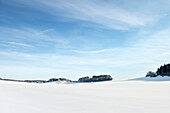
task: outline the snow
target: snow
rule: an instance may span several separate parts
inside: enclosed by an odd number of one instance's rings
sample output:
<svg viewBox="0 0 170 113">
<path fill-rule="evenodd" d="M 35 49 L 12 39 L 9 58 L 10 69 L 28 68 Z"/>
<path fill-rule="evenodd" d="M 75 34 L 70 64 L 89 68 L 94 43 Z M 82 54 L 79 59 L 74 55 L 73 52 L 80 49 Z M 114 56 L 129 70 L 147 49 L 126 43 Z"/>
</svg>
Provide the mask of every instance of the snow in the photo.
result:
<svg viewBox="0 0 170 113">
<path fill-rule="evenodd" d="M 142 81 L 170 81 L 170 77 L 166 76 L 162 77 L 163 76 L 159 76 L 155 77 L 144 77 L 132 79 L 129 80 L 136 80 L 139 81 L 137 80 Z"/>
<path fill-rule="evenodd" d="M 62 84 L 46 83 L 48 84 L 25 83 L 14 82 L 6 81 L 0 81 L 0 113 L 170 113 L 170 82 L 168 81 L 162 81 L 156 82 L 150 81 L 133 80 L 129 81 L 114 81 L 95 83 L 88 83 Z"/>
</svg>

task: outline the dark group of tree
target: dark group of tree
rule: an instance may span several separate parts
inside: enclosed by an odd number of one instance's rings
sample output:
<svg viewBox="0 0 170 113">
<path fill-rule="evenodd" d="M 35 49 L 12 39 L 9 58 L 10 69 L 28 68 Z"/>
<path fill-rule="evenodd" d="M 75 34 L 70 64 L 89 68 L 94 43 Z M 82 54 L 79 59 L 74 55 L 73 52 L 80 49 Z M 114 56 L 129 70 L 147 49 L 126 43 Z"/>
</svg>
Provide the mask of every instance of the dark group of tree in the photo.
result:
<svg viewBox="0 0 170 113">
<path fill-rule="evenodd" d="M 78 82 L 94 82 L 105 81 L 109 81 L 113 79 L 110 75 L 101 75 L 97 76 L 93 76 L 91 79 L 89 76 L 85 77 L 79 78 Z"/>
<path fill-rule="evenodd" d="M 147 77 L 151 77 L 164 76 L 170 76 L 170 64 L 166 64 L 165 66 L 165 63 L 162 67 L 161 65 L 160 68 L 158 68 L 156 72 L 149 71 L 146 76 Z"/>
</svg>

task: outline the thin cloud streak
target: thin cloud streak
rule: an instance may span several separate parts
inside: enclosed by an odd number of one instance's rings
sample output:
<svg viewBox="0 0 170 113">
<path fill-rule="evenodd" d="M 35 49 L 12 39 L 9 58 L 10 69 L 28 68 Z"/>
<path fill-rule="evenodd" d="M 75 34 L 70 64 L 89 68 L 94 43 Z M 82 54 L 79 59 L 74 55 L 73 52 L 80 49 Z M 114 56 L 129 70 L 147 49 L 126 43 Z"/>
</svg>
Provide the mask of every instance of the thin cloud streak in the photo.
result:
<svg viewBox="0 0 170 113">
<path fill-rule="evenodd" d="M 111 51 L 114 51 L 116 49 L 114 48 L 110 49 L 105 49 L 93 51 L 89 51 L 75 50 L 71 50 L 76 53 L 79 53 L 82 54 L 80 53 L 85 54 L 92 54 L 103 53 Z"/>
<path fill-rule="evenodd" d="M 29 44 L 16 42 L 4 42 L 2 43 L 9 44 L 15 46 L 27 47 L 31 47 L 32 49 L 33 46 Z"/>
</svg>

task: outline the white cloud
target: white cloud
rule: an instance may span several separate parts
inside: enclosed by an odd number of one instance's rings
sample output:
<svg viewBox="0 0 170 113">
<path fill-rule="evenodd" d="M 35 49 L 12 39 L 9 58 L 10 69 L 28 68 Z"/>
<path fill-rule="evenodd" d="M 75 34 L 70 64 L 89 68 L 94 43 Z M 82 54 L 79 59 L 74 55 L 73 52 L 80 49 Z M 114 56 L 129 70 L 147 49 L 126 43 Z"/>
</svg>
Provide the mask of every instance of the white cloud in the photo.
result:
<svg viewBox="0 0 170 113">
<path fill-rule="evenodd" d="M 15 46 L 28 47 L 34 47 L 32 45 L 23 43 L 15 42 L 4 42 L 2 43 L 9 44 Z"/>
<path fill-rule="evenodd" d="M 0 46 L 11 46 L 16 47 L 14 46 L 29 47 L 33 47 L 31 48 L 38 46 L 56 46 L 56 48 L 58 44 L 59 48 L 62 48 L 63 45 L 65 49 L 67 47 L 71 48 L 69 44 L 71 42 L 65 38 L 57 35 L 55 31 L 54 29 L 47 29 L 43 30 L 35 29 L 27 27 L 18 28 L 0 27 L 1 34 L 0 35 Z M 50 35 L 52 34 L 47 34 L 50 32 L 54 33 L 56 34 Z"/>
<path fill-rule="evenodd" d="M 160 16 L 160 11 L 164 5 L 167 5 L 163 2 L 159 2 L 151 1 L 145 1 L 141 2 L 137 1 L 121 1 L 120 3 L 117 1 L 113 1 L 107 0 L 109 1 L 101 0 L 88 0 L 84 1 L 80 0 L 47 0 L 49 1 L 43 0 L 31 0 L 29 1 L 15 0 L 16 2 L 31 8 L 37 9 L 41 11 L 46 12 L 53 15 L 58 16 L 58 15 L 70 18 L 71 19 L 81 20 L 83 21 L 90 22 L 96 24 L 105 28 L 122 30 L 126 30 L 133 27 L 138 27 L 145 26 L 149 24 L 151 24 L 159 19 L 161 15 Z M 156 8 L 157 6 L 157 10 L 153 10 Z"/>
<path fill-rule="evenodd" d="M 74 50 L 72 50 L 73 52 L 78 53 L 91 54 L 102 53 L 112 51 L 116 50 L 114 49 L 102 49 L 102 50 L 88 51 Z"/>
<path fill-rule="evenodd" d="M 89 59 L 92 58 L 90 59 L 94 58 L 93 60 L 94 62 L 92 63 L 99 65 L 109 65 L 114 67 L 121 66 L 140 65 L 140 64 L 144 65 L 160 65 L 163 63 L 169 63 L 168 57 L 169 59 L 170 55 L 170 48 L 169 43 L 170 45 L 170 39 L 169 35 L 170 33 L 170 29 L 168 28 L 154 33 L 147 36 L 145 35 L 136 37 L 136 39 L 133 38 L 133 42 L 129 45 L 125 47 L 115 48 L 105 49 L 93 51 L 89 51 L 75 50 L 73 51 L 79 54 L 81 54 L 85 56 L 89 56 Z"/>
</svg>

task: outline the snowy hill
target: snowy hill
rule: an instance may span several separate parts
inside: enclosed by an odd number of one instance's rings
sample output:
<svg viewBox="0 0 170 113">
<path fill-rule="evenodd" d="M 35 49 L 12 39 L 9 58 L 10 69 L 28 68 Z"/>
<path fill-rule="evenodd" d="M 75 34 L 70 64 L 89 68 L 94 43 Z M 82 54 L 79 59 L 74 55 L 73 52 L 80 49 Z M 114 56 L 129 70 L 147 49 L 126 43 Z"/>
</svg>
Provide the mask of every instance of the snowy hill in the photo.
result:
<svg viewBox="0 0 170 113">
<path fill-rule="evenodd" d="M 169 91 L 170 86 L 170 82 L 164 81 L 159 82 L 129 81 L 113 81 L 93 83 L 86 83 L 64 84 L 54 84 L 52 83 L 44 84 L 28 83 L 20 82 L 0 81 L 0 92 L 1 90 L 0 97 L 1 97 L 0 104 L 0 113 L 170 113 L 170 108 L 169 110 L 170 102 L 170 89 Z"/>
<path fill-rule="evenodd" d="M 161 77 L 163 76 L 159 76 L 155 77 L 144 77 L 132 79 L 129 80 L 143 81 L 170 81 L 170 77 L 166 76 Z"/>
</svg>

